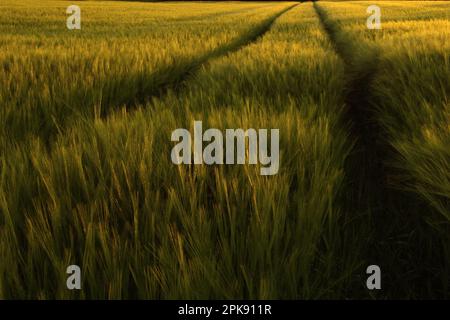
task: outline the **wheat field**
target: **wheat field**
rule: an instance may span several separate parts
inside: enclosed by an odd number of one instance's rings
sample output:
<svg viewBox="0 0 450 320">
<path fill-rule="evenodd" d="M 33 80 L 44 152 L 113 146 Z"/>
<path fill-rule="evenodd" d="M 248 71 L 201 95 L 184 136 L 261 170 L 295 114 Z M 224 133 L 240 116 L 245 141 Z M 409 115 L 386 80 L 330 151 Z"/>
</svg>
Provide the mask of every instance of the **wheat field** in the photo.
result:
<svg viewBox="0 0 450 320">
<path fill-rule="evenodd" d="M 450 1 L 372 1 L 266 2 L 168 2 L 76 1 L 81 10 L 81 30 L 66 29 L 68 1 L 1 0 L 0 7 L 0 299 L 335 299 L 450 298 Z M 178 128 L 193 129 L 194 121 L 202 121 L 204 128 L 279 128 L 279 169 L 277 175 L 261 176 L 260 165 L 175 165 L 171 160 L 171 132 Z M 383 273 L 383 290 L 366 290 L 366 266 L 378 264 Z M 76 264 L 82 269 L 82 290 L 67 290 L 67 266 Z M 366 29 L 367 7 L 376 3 L 382 10 L 380 30 Z"/>
</svg>

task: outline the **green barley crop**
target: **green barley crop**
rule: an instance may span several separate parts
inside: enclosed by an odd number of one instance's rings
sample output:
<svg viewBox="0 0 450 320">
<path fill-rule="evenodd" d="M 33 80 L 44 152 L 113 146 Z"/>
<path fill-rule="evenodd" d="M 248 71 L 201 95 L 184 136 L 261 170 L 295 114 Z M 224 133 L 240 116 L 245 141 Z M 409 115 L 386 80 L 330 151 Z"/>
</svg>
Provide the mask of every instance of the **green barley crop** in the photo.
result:
<svg viewBox="0 0 450 320">
<path fill-rule="evenodd" d="M 450 142 L 450 48 L 449 1 L 368 1 L 303 3 L 291 2 L 146 2 L 77 1 L 82 11 L 82 30 L 67 30 L 65 11 L 71 1 L 2 0 L 0 10 L 0 298 L 77 299 L 209 299 L 432 298 L 449 296 Z M 280 129 L 280 169 L 274 176 L 260 176 L 260 165 L 176 165 L 171 162 L 171 131 L 182 127 L 191 131 L 195 120 L 202 121 L 204 128 Z M 366 266 L 378 263 L 383 271 L 383 290 L 374 293 L 365 289 Z M 66 289 L 66 268 L 73 263 L 82 269 L 82 291 Z M 366 29 L 367 5 L 378 4 L 382 10 L 382 30 Z"/>
</svg>

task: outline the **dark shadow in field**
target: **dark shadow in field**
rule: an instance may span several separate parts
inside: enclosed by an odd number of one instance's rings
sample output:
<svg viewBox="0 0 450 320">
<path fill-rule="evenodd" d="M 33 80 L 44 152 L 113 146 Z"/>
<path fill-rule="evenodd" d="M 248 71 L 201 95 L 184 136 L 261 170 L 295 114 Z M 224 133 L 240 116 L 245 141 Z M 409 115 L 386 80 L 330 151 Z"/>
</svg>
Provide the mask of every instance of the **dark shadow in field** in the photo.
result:
<svg viewBox="0 0 450 320">
<path fill-rule="evenodd" d="M 371 84 L 376 74 L 380 56 L 378 50 L 356 42 L 343 32 L 338 23 L 328 17 L 328 13 L 315 2 L 314 6 L 324 29 L 328 35 L 338 55 L 344 60 L 347 78 L 345 100 L 347 107 L 346 117 L 352 128 L 351 137 L 356 140 L 356 145 L 348 160 L 346 171 L 347 180 L 347 212 L 356 212 L 363 215 L 370 225 L 371 235 L 366 235 L 366 253 L 367 265 L 373 264 L 379 265 L 382 271 L 383 288 L 367 297 L 378 298 L 441 298 L 448 295 L 442 280 L 446 278 L 445 263 L 441 257 L 442 249 L 440 236 L 426 223 L 424 216 L 435 211 L 426 203 L 413 194 L 407 193 L 392 187 L 391 180 L 399 173 L 387 164 L 396 154 L 380 125 L 375 118 L 376 101 L 371 93 Z M 357 296 L 367 296 L 368 289 L 363 288 Z M 365 274 L 365 268 L 360 273 Z"/>
</svg>

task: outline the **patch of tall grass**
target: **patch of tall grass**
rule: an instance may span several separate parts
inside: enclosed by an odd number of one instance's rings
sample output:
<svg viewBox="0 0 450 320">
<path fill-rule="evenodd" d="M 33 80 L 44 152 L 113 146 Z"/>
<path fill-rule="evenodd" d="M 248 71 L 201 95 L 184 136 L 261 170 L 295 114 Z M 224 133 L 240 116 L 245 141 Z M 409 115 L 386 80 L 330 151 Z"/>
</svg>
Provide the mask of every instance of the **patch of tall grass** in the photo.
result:
<svg viewBox="0 0 450 320">
<path fill-rule="evenodd" d="M 243 49 L 212 61 L 189 79 L 185 87 L 137 107 L 134 111 L 123 110 L 89 121 L 77 119 L 63 132 L 57 134 L 49 149 L 38 135 L 26 144 L 14 147 L 3 157 L 0 194 L 2 214 L 0 248 L 3 262 L 0 266 L 0 296 L 7 298 L 322 298 L 351 297 L 361 262 L 360 235 L 352 222 L 355 217 L 342 204 L 345 160 L 351 148 L 342 119 L 343 105 L 342 88 L 343 64 L 333 51 L 310 4 L 302 4 L 280 17 L 264 37 Z M 203 127 L 228 128 L 280 128 L 280 170 L 278 176 L 262 177 L 256 165 L 230 166 L 176 166 L 170 162 L 171 131 L 181 127 L 190 128 L 194 120 L 203 120 Z M 70 264 L 79 264 L 83 271 L 83 290 L 74 293 L 65 288 L 65 268 Z"/>
</svg>

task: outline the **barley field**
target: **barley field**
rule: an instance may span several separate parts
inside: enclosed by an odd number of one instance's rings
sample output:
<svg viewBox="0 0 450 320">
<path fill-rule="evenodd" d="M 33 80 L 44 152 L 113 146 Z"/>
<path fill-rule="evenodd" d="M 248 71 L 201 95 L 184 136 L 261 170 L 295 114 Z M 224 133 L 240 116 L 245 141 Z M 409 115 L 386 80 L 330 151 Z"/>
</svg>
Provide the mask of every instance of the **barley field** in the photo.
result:
<svg viewBox="0 0 450 320">
<path fill-rule="evenodd" d="M 198 2 L 160 2 L 25 0 L 1 0 L 0 15 L 0 299 L 450 299 L 450 1 Z M 181 127 L 195 133 L 194 121 L 202 121 L 203 128 L 279 129 L 279 161 L 276 175 L 261 175 L 262 164 L 174 164 L 171 157 L 173 131 Z M 382 289 L 368 290 L 366 268 L 372 264 L 381 267 Z M 81 290 L 68 290 L 66 269 L 72 264 L 81 267 Z M 81 30 L 68 30 L 66 8 L 74 4 L 81 8 Z M 381 29 L 367 29 L 368 6 L 381 7 Z M 252 157 L 247 149 L 245 159 Z"/>
</svg>

